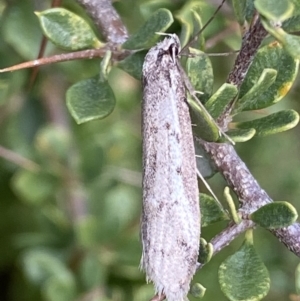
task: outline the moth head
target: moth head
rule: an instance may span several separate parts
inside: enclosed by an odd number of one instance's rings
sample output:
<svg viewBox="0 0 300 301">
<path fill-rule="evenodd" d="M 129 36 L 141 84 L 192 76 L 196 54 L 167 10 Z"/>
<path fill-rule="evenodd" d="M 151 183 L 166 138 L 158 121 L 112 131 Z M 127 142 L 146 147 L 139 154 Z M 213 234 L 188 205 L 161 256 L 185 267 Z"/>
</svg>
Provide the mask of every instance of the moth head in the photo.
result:
<svg viewBox="0 0 300 301">
<path fill-rule="evenodd" d="M 161 48 L 164 55 L 167 54 L 171 57 L 172 61 L 175 63 L 177 57 L 180 52 L 181 48 L 180 41 L 177 35 L 175 34 L 158 33 L 158 34 L 167 36 L 160 44 L 159 42 L 160 50 Z"/>
</svg>

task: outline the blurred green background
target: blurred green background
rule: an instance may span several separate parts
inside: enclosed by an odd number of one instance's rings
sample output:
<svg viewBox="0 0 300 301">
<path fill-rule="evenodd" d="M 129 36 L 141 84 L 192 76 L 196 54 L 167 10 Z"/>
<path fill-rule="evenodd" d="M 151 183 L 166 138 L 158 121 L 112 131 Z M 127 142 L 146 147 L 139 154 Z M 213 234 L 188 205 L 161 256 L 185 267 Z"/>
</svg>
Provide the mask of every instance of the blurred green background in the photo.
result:
<svg viewBox="0 0 300 301">
<path fill-rule="evenodd" d="M 103 120 L 89 122 L 82 125 L 76 125 L 67 110 L 65 103 L 65 93 L 68 87 L 77 81 L 97 74 L 100 60 L 86 60 L 54 64 L 41 67 L 35 82 L 31 83 L 32 69 L 0 74 L 0 287 L 0 299 L 4 301 L 33 301 L 37 300 L 66 301 L 70 300 L 137 301 L 148 300 L 153 294 L 153 286 L 145 282 L 145 276 L 139 269 L 141 250 L 139 238 L 139 225 L 141 200 L 141 83 L 115 67 L 108 77 L 118 102 L 113 113 Z M 299 211 L 300 179 L 299 126 L 287 132 L 264 138 L 257 138 L 236 146 L 238 152 L 260 184 L 274 200 L 290 201 Z M 35 12 L 51 7 L 51 1 L 17 0 L 0 0 L 0 68 L 37 58 L 42 38 L 42 34 Z M 267 231 L 258 228 L 254 233 L 254 242 L 257 250 L 270 272 L 271 289 L 265 300 L 289 300 L 289 294 L 295 293 L 294 272 L 299 259 L 291 253 Z M 202 283 L 208 289 L 203 300 L 226 300 L 219 287 L 217 275 L 220 263 L 237 249 L 244 240 L 241 236 L 220 253 L 195 276 L 194 280 Z M 145 3 L 166 7 L 176 12 L 185 1 L 140 1 L 128 0 L 114 3 L 129 31 L 134 32 L 144 21 L 147 14 Z M 215 90 L 223 83 L 234 61 L 234 57 L 212 58 L 215 76 Z M 293 108 L 299 112 L 300 87 L 297 81 L 286 98 L 270 110 Z M 209 51 L 214 52 L 228 50 L 228 45 L 238 48 L 240 41 L 239 34 L 235 31 Z M 206 34 L 209 38 L 230 22 L 224 16 L 208 27 Z M 226 226 L 226 222 L 202 229 L 203 237 L 208 241 Z M 216 175 L 209 182 L 221 200 L 225 184 L 220 175 Z M 73 0 L 63 1 L 63 6 L 79 13 L 84 12 Z M 62 52 L 49 42 L 46 51 L 47 56 Z M 224 14 L 230 21 L 230 5 L 226 4 Z M 180 27 L 176 22 L 170 31 L 177 31 Z"/>
</svg>

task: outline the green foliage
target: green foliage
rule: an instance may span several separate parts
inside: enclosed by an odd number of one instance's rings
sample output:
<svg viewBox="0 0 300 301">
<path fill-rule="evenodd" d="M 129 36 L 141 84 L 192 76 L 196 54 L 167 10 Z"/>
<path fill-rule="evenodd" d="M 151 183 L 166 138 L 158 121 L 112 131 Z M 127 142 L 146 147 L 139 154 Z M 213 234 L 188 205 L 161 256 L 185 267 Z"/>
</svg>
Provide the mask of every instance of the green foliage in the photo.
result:
<svg viewBox="0 0 300 301">
<path fill-rule="evenodd" d="M 196 137 L 204 139 L 204 140 L 213 142 L 219 140 L 220 136 L 219 131 L 219 129 L 207 112 L 204 111 L 200 106 L 198 102 L 189 96 L 188 95 L 187 103 L 188 101 L 192 123 L 196 125 L 193 128 L 193 132 Z"/>
<path fill-rule="evenodd" d="M 219 281 L 223 292 L 230 301 L 257 301 L 265 297 L 269 290 L 270 286 L 270 281 L 267 269 L 257 254 L 253 246 L 252 230 L 247 232 L 245 240 L 243 244 L 238 251 L 224 261 L 219 268 Z"/>
<path fill-rule="evenodd" d="M 293 3 L 289 0 L 283 0 L 277 3 L 277 5 L 274 5 L 274 2 L 269 0 L 255 0 L 254 3 L 255 7 L 260 14 L 266 18 L 270 20 L 277 21 L 283 21 L 287 19 L 292 15 L 294 8 L 294 7 Z"/>
<path fill-rule="evenodd" d="M 206 53 L 203 52 L 196 49 L 190 48 L 190 52 L 194 57 L 187 59 L 186 69 L 190 80 L 195 90 L 201 92 L 201 102 L 205 102 L 212 93 L 213 85 L 213 71 L 211 62 L 208 57 Z M 201 71 L 201 77 L 198 76 L 200 69 Z"/>
<path fill-rule="evenodd" d="M 298 61 L 294 59 L 282 48 L 281 43 L 273 42 L 261 48 L 256 55 L 243 83 L 240 90 L 239 98 L 236 103 L 235 108 L 236 111 L 245 110 L 255 110 L 268 107 L 282 99 L 289 91 L 298 71 Z"/>
<path fill-rule="evenodd" d="M 175 16 L 176 16 L 182 27 L 180 36 L 180 40 L 182 45 L 186 45 L 193 36 L 197 34 L 202 27 L 202 20 L 201 15 L 203 11 L 203 6 L 207 5 L 201 1 L 187 1 Z M 198 39 L 197 44 L 193 43 L 192 47 L 203 49 L 204 47 L 204 39 L 202 34 Z"/>
<path fill-rule="evenodd" d="M 77 83 L 69 88 L 66 95 L 67 105 L 71 114 L 74 118 L 78 124 L 92 120 L 106 117 L 112 112 L 115 106 L 115 98 L 112 90 L 109 85 L 107 81 L 102 81 L 97 78 L 90 78 L 92 79 L 83 80 Z"/>
<path fill-rule="evenodd" d="M 23 268 L 28 280 L 33 283 L 41 286 L 42 290 L 42 294 L 46 300 L 55 301 L 72 300 L 76 294 L 76 286 L 74 277 L 70 270 L 65 266 L 64 262 L 58 259 L 57 256 L 48 250 L 31 250 L 23 254 L 22 259 Z"/>
<path fill-rule="evenodd" d="M 104 45 L 99 41 L 90 27 L 86 21 L 77 15 L 65 9 L 61 8 L 52 8 L 39 13 L 40 12 L 35 12 L 39 19 L 41 27 L 46 37 L 59 47 L 63 49 L 71 51 L 78 50 L 86 48 L 99 48 Z"/>
<path fill-rule="evenodd" d="M 194 297 L 199 298 L 203 298 L 205 294 L 206 288 L 204 287 L 199 283 L 194 283 L 196 284 L 193 284 L 190 290 L 190 292 Z"/>
<path fill-rule="evenodd" d="M 201 194 L 200 200 L 201 212 L 201 223 L 202 227 L 205 227 L 210 225 L 216 222 L 229 219 L 228 215 L 214 198 L 209 196 L 205 194 Z"/>
<path fill-rule="evenodd" d="M 200 240 L 199 257 L 199 263 L 204 264 L 208 263 L 212 257 L 213 253 L 213 245 L 210 243 L 208 243 L 204 240 L 206 239 L 201 238 Z"/>
<path fill-rule="evenodd" d="M 272 229 L 287 227 L 296 221 L 298 217 L 298 214 L 296 210 L 290 203 L 281 201 L 282 202 L 277 202 L 271 203 L 259 208 L 259 209 L 250 215 L 250 219 L 259 225 L 265 228 Z"/>
<path fill-rule="evenodd" d="M 146 53 L 145 51 L 139 51 L 141 52 L 134 53 L 123 60 L 117 63 L 118 68 L 122 69 L 133 77 L 138 80 L 141 80 L 142 76 L 142 67 Z"/>
<path fill-rule="evenodd" d="M 252 120 L 251 121 L 236 123 L 237 128 L 244 129 L 254 129 L 256 135 L 261 137 L 282 132 L 292 128 L 296 126 L 299 121 L 299 117 L 298 113 L 293 110 L 283 110 L 285 111 L 280 111 L 269 115 L 265 117 Z"/>
<path fill-rule="evenodd" d="M 233 129 L 229 130 L 226 134 L 235 142 L 245 142 L 249 140 L 254 137 L 255 133 L 256 135 L 256 130 L 253 128 L 250 128 L 246 129 Z"/>
<path fill-rule="evenodd" d="M 211 116 L 215 119 L 219 117 L 231 100 L 232 100 L 237 96 L 238 92 L 236 86 L 229 84 L 225 83 L 210 97 L 206 103 L 206 107 Z"/>
<path fill-rule="evenodd" d="M 159 9 L 154 13 L 153 13 L 143 26 L 121 46 L 125 49 L 134 49 L 149 48 L 157 42 L 159 38 L 158 32 L 165 32 L 170 26 L 173 22 L 173 17 L 171 12 L 166 9 Z"/>
</svg>

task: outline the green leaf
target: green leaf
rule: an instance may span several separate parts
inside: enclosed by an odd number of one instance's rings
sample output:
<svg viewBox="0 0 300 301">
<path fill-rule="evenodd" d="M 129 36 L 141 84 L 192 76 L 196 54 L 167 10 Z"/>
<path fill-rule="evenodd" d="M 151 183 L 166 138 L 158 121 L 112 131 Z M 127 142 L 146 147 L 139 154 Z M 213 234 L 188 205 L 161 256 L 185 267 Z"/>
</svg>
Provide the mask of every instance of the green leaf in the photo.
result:
<svg viewBox="0 0 300 301">
<path fill-rule="evenodd" d="M 103 42 L 99 41 L 93 31 L 89 25 L 84 19 L 77 15 L 63 8 L 52 8 L 41 12 L 37 12 L 36 14 L 38 17 L 43 31 L 47 38 L 49 38 L 54 44 L 63 49 L 71 51 L 78 50 L 86 48 L 99 48 L 103 46 Z"/>
<path fill-rule="evenodd" d="M 229 209 L 230 216 L 231 216 L 233 221 L 237 224 L 238 224 L 242 221 L 241 220 L 240 216 L 239 216 L 234 202 L 232 197 L 231 196 L 229 187 L 225 187 L 224 192 L 223 194 Z"/>
<path fill-rule="evenodd" d="M 211 115 L 214 119 L 217 119 L 221 114 L 229 103 L 231 101 L 235 98 L 238 92 L 238 88 L 234 85 L 225 83 L 213 94 L 205 104 L 205 106 L 207 110 Z"/>
<path fill-rule="evenodd" d="M 202 27 L 202 22 L 201 17 L 202 9 L 201 9 L 204 3 L 200 1 L 187 1 L 181 8 L 175 16 L 177 20 L 181 23 L 181 30 L 180 37 L 181 45 L 186 45 L 189 41 L 192 38 L 199 32 Z M 197 42 L 192 44 L 191 46 L 198 49 L 203 49 L 205 43 L 203 35 L 200 35 L 197 40 Z"/>
<path fill-rule="evenodd" d="M 276 5 L 274 1 L 275 0 L 255 0 L 254 3 L 255 7 L 259 13 L 265 17 L 266 18 L 273 21 L 283 21 L 289 18 L 292 14 L 294 9 L 294 5 L 288 0 L 284 0 L 276 1 Z"/>
<path fill-rule="evenodd" d="M 282 43 L 285 49 L 285 50 L 289 52 L 291 56 L 298 60 L 300 59 L 300 39 L 298 36 L 289 34 L 284 34 L 281 40 Z"/>
<path fill-rule="evenodd" d="M 211 243 L 207 243 L 205 239 L 201 238 L 200 239 L 200 243 L 199 254 L 198 259 L 201 264 L 205 264 L 210 261 L 210 260 L 212 257 L 214 251 L 213 246 Z"/>
<path fill-rule="evenodd" d="M 252 237 L 252 232 L 251 230 L 247 232 L 245 241 L 239 250 L 234 254 L 226 259 L 221 265 L 219 269 L 219 281 L 221 289 L 227 298 L 232 301 L 257 301 L 262 299 L 268 293 L 270 286 L 270 281 L 267 269 L 257 254 L 253 246 Z"/>
<path fill-rule="evenodd" d="M 97 119 L 102 119 L 109 115 L 113 110 L 115 106 L 115 98 L 112 90 L 109 85 L 107 81 L 99 81 L 98 78 L 92 78 L 83 80 L 75 84 L 68 89 L 66 96 L 67 102 L 67 106 L 72 116 L 78 124 Z"/>
<path fill-rule="evenodd" d="M 167 9 L 161 8 L 151 15 L 151 16 L 137 32 L 128 38 L 128 40 L 122 45 L 123 49 L 147 49 L 153 46 L 157 42 L 160 37 L 156 32 L 165 32 L 170 26 L 173 22 L 173 17 L 171 12 Z"/>
<path fill-rule="evenodd" d="M 264 92 L 257 96 L 255 103 L 252 102 L 248 105 L 243 107 L 243 110 L 256 110 L 270 106 L 283 98 L 289 91 L 294 81 L 298 71 L 298 61 L 293 58 L 278 42 L 273 42 L 259 49 L 253 61 L 240 90 L 239 98 L 242 98 L 259 80 L 265 69 L 272 69 L 277 70 L 277 76 L 275 82 Z"/>
<path fill-rule="evenodd" d="M 240 0 L 242 1 L 246 1 L 245 16 L 247 22 L 250 24 L 253 19 L 254 14 L 256 10 L 255 11 L 254 2 L 253 0 Z"/>
<path fill-rule="evenodd" d="M 148 19 L 153 13 L 162 7 L 172 11 L 175 9 L 176 5 L 172 0 L 150 0 L 152 1 L 143 2 L 139 4 L 139 9 L 144 19 Z"/>
<path fill-rule="evenodd" d="M 39 27 L 38 19 L 31 17 L 33 9 L 33 3 L 26 1 L 20 1 L 14 6 L 12 2 L 7 7 L 5 14 L 5 20 L 1 15 L 2 27 L 2 40 L 5 40 L 8 44 L 12 46 L 14 50 L 24 58 L 31 60 L 36 58 L 37 53 L 32 49 L 39 46 L 42 37 L 42 33 Z M 22 41 L 26 41 L 25 43 Z"/>
<path fill-rule="evenodd" d="M 229 217 L 227 213 L 213 197 L 201 193 L 200 196 L 201 217 L 201 223 L 202 227 L 205 227 L 222 220 L 229 220 Z"/>
<path fill-rule="evenodd" d="M 282 23 L 282 29 L 287 32 L 296 32 L 300 30 L 300 15 L 296 15 L 286 20 Z"/>
<path fill-rule="evenodd" d="M 86 217 L 80 219 L 75 226 L 75 234 L 78 245 L 88 249 L 91 248 L 96 245 L 99 239 L 98 238 L 98 233 L 97 231 L 98 227 L 97 220 L 92 216 L 84 216 Z"/>
<path fill-rule="evenodd" d="M 193 284 L 190 290 L 190 294 L 191 294 L 196 298 L 203 298 L 205 294 L 206 290 L 206 288 L 199 283 L 194 283 L 196 284 Z"/>
<path fill-rule="evenodd" d="M 241 142 L 245 142 L 248 141 L 255 136 L 256 130 L 252 128 L 248 128 L 250 129 L 233 129 L 226 132 L 226 133 L 233 141 L 237 143 Z"/>
<path fill-rule="evenodd" d="M 207 54 L 199 50 L 193 48 L 189 48 L 189 52 L 196 57 L 189 58 L 187 59 L 186 68 L 188 76 L 195 90 L 203 93 L 200 97 L 202 103 L 205 103 L 212 93 L 213 85 L 213 70 L 211 62 Z"/>
<path fill-rule="evenodd" d="M 105 282 L 106 278 L 106 273 L 105 269 L 103 265 L 100 261 L 96 254 L 88 253 L 86 255 L 81 262 L 80 267 L 80 277 L 86 291 L 88 291 L 92 290 L 101 284 Z"/>
<path fill-rule="evenodd" d="M 296 210 L 290 203 L 281 201 L 282 202 L 274 202 L 261 207 L 256 211 L 252 213 L 249 217 L 252 221 L 265 228 L 272 229 L 287 227 L 296 221 L 298 214 Z"/>
<path fill-rule="evenodd" d="M 262 19 L 262 23 L 267 31 L 277 39 L 282 45 L 285 50 L 298 62 L 300 58 L 300 52 L 299 48 L 300 44 L 300 39 L 298 36 L 289 34 L 285 32 L 282 28 L 275 27 L 267 21 Z"/>
<path fill-rule="evenodd" d="M 240 25 L 244 25 L 246 15 L 247 1 L 248 0 L 232 0 L 232 4 L 235 15 L 237 20 Z"/>
<path fill-rule="evenodd" d="M 205 40 L 203 35 L 201 33 L 199 36 L 199 33 L 203 26 L 202 23 L 201 15 L 201 11 L 200 9 L 198 10 L 193 10 L 191 11 L 193 20 L 193 31 L 192 38 L 196 35 L 198 35 L 197 40 L 191 44 L 191 46 L 197 49 L 205 49 Z"/>
<path fill-rule="evenodd" d="M 299 115 L 296 111 L 292 110 L 284 110 L 269 115 L 265 117 L 256 119 L 251 121 L 236 123 L 236 127 L 240 129 L 255 129 L 256 133 L 256 137 L 257 136 L 261 137 L 289 130 L 297 125 L 299 121 Z"/>
<path fill-rule="evenodd" d="M 193 127 L 193 132 L 195 136 L 202 139 L 206 141 L 214 142 L 219 140 L 220 136 L 219 131 L 219 129 L 209 114 L 202 110 L 198 103 L 193 99 L 188 96 L 187 101 L 189 105 L 189 109 L 192 121 Z"/>
<path fill-rule="evenodd" d="M 61 260 L 58 259 L 57 255 L 47 250 L 40 249 L 33 249 L 23 253 L 22 258 L 22 263 L 24 271 L 29 280 L 33 283 L 37 285 L 41 284 L 50 278 L 55 277 L 59 279 L 63 282 L 69 282 L 69 283 L 74 281 L 72 274 Z"/>
<path fill-rule="evenodd" d="M 102 82 L 107 81 L 108 76 L 110 71 L 111 63 L 112 53 L 109 49 L 105 54 L 102 60 L 101 59 L 100 68 L 100 78 Z"/>
<path fill-rule="evenodd" d="M 48 160 L 50 157 L 53 165 L 53 160 L 65 160 L 69 158 L 71 145 L 71 138 L 68 132 L 64 127 L 56 125 L 47 125 L 38 132 L 35 141 L 35 145 L 40 154 L 45 156 Z"/>
<path fill-rule="evenodd" d="M 273 69 L 264 69 L 262 73 L 257 82 L 255 82 L 253 86 L 250 89 L 243 97 L 238 99 L 235 105 L 235 109 L 234 112 L 242 111 L 244 107 L 252 107 L 256 105 L 257 100 L 261 94 L 267 91 L 271 85 L 275 82 L 277 74 L 277 71 Z"/>
<path fill-rule="evenodd" d="M 133 77 L 138 80 L 141 80 L 142 76 L 142 69 L 144 60 L 146 53 L 145 51 L 141 51 L 136 53 L 135 53 L 127 57 L 123 60 L 118 62 L 116 66 L 129 74 Z"/>
<path fill-rule="evenodd" d="M 15 174 L 12 181 L 12 185 L 15 192 L 19 197 L 28 203 L 38 205 L 44 202 L 53 195 L 54 185 L 53 179 L 49 175 L 40 173 L 36 173 L 25 170 L 21 170 Z"/>
<path fill-rule="evenodd" d="M 48 279 L 42 287 L 42 294 L 45 300 L 50 301 L 70 301 L 74 300 L 75 297 L 76 299 L 76 289 L 75 280 L 72 278 L 63 279 L 60 277 L 53 277 Z"/>
</svg>

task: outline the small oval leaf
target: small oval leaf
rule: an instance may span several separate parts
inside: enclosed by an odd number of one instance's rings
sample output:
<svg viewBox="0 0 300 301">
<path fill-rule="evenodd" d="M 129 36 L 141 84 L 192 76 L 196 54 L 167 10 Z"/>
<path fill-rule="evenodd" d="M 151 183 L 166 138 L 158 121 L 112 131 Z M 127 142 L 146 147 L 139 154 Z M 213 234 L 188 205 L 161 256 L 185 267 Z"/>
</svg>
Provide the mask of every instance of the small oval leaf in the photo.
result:
<svg viewBox="0 0 300 301">
<path fill-rule="evenodd" d="M 252 213 L 249 217 L 252 221 L 265 228 L 272 229 L 287 227 L 296 221 L 298 214 L 295 208 L 291 204 L 287 202 L 282 201 L 280 202 L 274 202 L 261 207 L 256 211 Z"/>
<path fill-rule="evenodd" d="M 298 36 L 286 33 L 282 28 L 276 27 L 271 24 L 267 21 L 262 19 L 262 23 L 266 30 L 278 40 L 286 51 L 298 62 L 300 58 L 300 49 L 299 51 L 300 43 L 300 39 Z"/>
<path fill-rule="evenodd" d="M 276 1 L 276 5 L 274 5 L 275 1 L 265 0 L 258 0 L 254 1 L 255 8 L 256 8 L 258 12 L 266 18 L 273 21 L 281 21 L 285 20 L 291 16 L 293 12 L 294 8 L 294 5 L 288 0 L 284 0 Z"/>
<path fill-rule="evenodd" d="M 233 221 L 237 224 L 239 224 L 241 221 L 241 219 L 237 211 L 236 206 L 232 197 L 230 193 L 230 191 L 229 187 L 225 187 L 224 192 L 223 194 L 225 199 L 228 206 L 230 216 L 231 216 Z"/>
<path fill-rule="evenodd" d="M 125 49 L 148 49 L 156 43 L 160 37 L 156 32 L 165 32 L 170 26 L 173 22 L 173 17 L 171 12 L 167 9 L 161 8 L 151 15 L 151 16 L 137 32 L 128 38 L 128 40 L 121 46 Z"/>
<path fill-rule="evenodd" d="M 199 50 L 193 48 L 189 48 L 189 52 L 196 57 L 189 58 L 187 59 L 186 68 L 187 73 L 190 80 L 195 90 L 202 93 L 200 97 L 202 103 L 205 103 L 212 93 L 213 85 L 213 70 L 211 62 L 207 54 Z"/>
<path fill-rule="evenodd" d="M 229 220 L 229 217 L 227 213 L 213 197 L 201 193 L 200 196 L 201 217 L 201 223 L 202 227 L 205 227 L 222 220 Z"/>
<path fill-rule="evenodd" d="M 257 82 L 255 82 L 253 86 L 250 89 L 243 97 L 238 99 L 235 105 L 234 113 L 236 113 L 243 110 L 244 107 L 250 107 L 255 106 L 258 99 L 261 94 L 267 91 L 270 86 L 275 82 L 277 74 L 277 70 L 267 68 L 263 70 L 263 71 Z"/>
<path fill-rule="evenodd" d="M 206 288 L 199 283 L 194 283 L 196 284 L 193 284 L 190 290 L 190 294 L 191 294 L 196 298 L 203 298 L 205 294 L 206 290 Z"/>
<path fill-rule="evenodd" d="M 240 129 L 255 129 L 256 133 L 255 135 L 261 137 L 289 130 L 297 125 L 299 121 L 299 115 L 296 111 L 292 110 L 282 110 L 284 111 L 277 112 L 269 115 L 265 117 L 256 119 L 251 121 L 236 123 L 236 127 Z"/>
<path fill-rule="evenodd" d="M 221 289 L 227 298 L 232 301 L 257 301 L 262 299 L 268 293 L 270 286 L 270 281 L 267 269 L 257 254 L 252 243 L 251 238 L 246 238 L 246 239 L 240 249 L 234 254 L 226 259 L 221 265 L 219 269 L 219 281 Z M 249 234 L 245 235 L 249 237 Z"/>
<path fill-rule="evenodd" d="M 72 51 L 87 48 L 100 48 L 104 44 L 100 42 L 87 22 L 79 16 L 63 8 L 53 8 L 40 12 L 36 12 L 37 17 L 38 16 L 42 29 L 44 33 L 54 44 L 63 49 Z"/>
<path fill-rule="evenodd" d="M 51 301 L 70 301 L 74 300 L 75 297 L 76 299 L 76 288 L 75 279 L 71 278 L 63 279 L 60 277 L 50 277 L 45 283 L 42 287 L 42 295 L 44 300 Z"/>
<path fill-rule="evenodd" d="M 112 90 L 107 81 L 101 81 L 97 78 L 92 78 L 83 80 L 75 84 L 68 89 L 66 96 L 67 102 L 67 106 L 71 114 L 77 123 L 80 124 L 92 120 L 105 118 L 107 116 L 112 112 L 115 106 L 115 98 Z"/>
<path fill-rule="evenodd" d="M 207 243 L 205 239 L 201 238 L 200 239 L 200 243 L 199 254 L 198 259 L 201 264 L 205 264 L 210 261 L 211 257 L 212 259 L 213 251 L 214 251 L 213 246 L 211 243 Z"/>
<path fill-rule="evenodd" d="M 241 142 L 245 142 L 248 141 L 255 136 L 256 130 L 252 128 L 248 128 L 250 129 L 233 129 L 226 132 L 226 133 L 233 141 L 237 143 Z"/>
<path fill-rule="evenodd" d="M 141 80 L 142 76 L 142 68 L 144 60 L 146 53 L 145 51 L 139 51 L 141 52 L 137 52 L 127 57 L 123 60 L 118 62 L 116 66 L 129 74 L 133 77 L 138 80 Z"/>
<path fill-rule="evenodd" d="M 46 174 L 40 173 L 36 173 L 25 170 L 21 170 L 15 174 L 12 180 L 13 189 L 18 196 L 23 200 L 32 205 L 39 205 L 44 202 L 53 195 L 53 191 L 55 188 L 55 182 L 52 177 Z"/>
<path fill-rule="evenodd" d="M 56 125 L 51 124 L 44 127 L 39 130 L 36 136 L 35 143 L 36 148 L 40 155 L 49 160 L 51 160 L 51 164 L 53 164 L 53 161 L 62 161 L 68 159 L 70 154 L 71 142 L 71 137 L 68 131 L 64 127 Z"/>
<path fill-rule="evenodd" d="M 239 98 L 242 98 L 253 86 L 259 80 L 265 68 L 277 70 L 277 76 L 275 82 L 264 92 L 257 96 L 255 103 L 252 102 L 243 107 L 243 110 L 256 110 L 270 106 L 283 98 L 289 91 L 294 81 L 298 71 L 298 61 L 293 58 L 278 42 L 273 42 L 261 48 L 257 53 L 242 85 L 240 91 Z"/>
<path fill-rule="evenodd" d="M 236 86 L 231 84 L 225 83 L 213 94 L 205 104 L 205 106 L 207 110 L 211 115 L 214 119 L 217 119 L 221 114 L 229 103 L 231 101 L 235 98 L 238 92 L 238 90 Z"/>
<path fill-rule="evenodd" d="M 189 97 L 188 96 L 187 101 L 189 105 L 189 109 L 192 121 L 193 127 L 193 132 L 195 136 L 202 139 L 206 141 L 213 142 L 218 141 L 220 137 L 220 134 L 219 129 L 216 124 L 208 113 L 202 110 L 198 103 L 194 100 Z"/>
<path fill-rule="evenodd" d="M 244 25 L 246 13 L 247 1 L 236 0 L 232 0 L 232 4 L 235 15 L 239 24 L 242 26 Z"/>
<path fill-rule="evenodd" d="M 44 249 L 31 249 L 23 253 L 21 260 L 23 269 L 25 274 L 30 281 L 31 282 L 37 285 L 39 285 L 45 281 L 52 277 L 56 277 L 62 281 L 64 280 L 72 282 L 75 285 L 73 276 L 69 269 L 65 266 L 64 262 L 58 258 L 57 254 L 55 254 L 51 251 Z"/>
<path fill-rule="evenodd" d="M 202 8 L 205 4 L 198 1 L 186 1 L 184 5 L 183 5 L 175 16 L 177 20 L 181 23 L 181 27 L 180 40 L 182 45 L 186 45 L 192 37 L 198 33 L 202 27 L 201 15 L 203 12 Z M 197 40 L 190 46 L 199 49 L 203 49 L 204 45 L 205 45 L 204 36 L 200 35 Z"/>
</svg>

